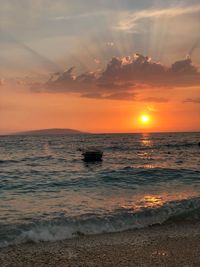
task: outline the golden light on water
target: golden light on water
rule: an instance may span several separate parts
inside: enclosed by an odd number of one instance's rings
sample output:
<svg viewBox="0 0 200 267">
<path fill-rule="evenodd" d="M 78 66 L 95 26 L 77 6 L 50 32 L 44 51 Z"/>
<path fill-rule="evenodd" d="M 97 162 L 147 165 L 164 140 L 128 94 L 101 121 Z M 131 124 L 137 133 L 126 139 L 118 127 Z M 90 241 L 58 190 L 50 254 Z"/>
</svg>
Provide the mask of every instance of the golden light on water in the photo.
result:
<svg viewBox="0 0 200 267">
<path fill-rule="evenodd" d="M 160 194 L 145 194 L 143 195 L 141 194 L 129 196 L 129 198 L 121 198 L 121 207 L 127 209 L 131 209 L 135 211 L 148 208 L 157 208 L 161 207 L 166 204 L 175 201 L 180 201 L 184 199 L 186 200 L 191 198 L 193 197 L 197 197 L 196 193 L 190 190 L 188 191 L 184 190 L 183 192 L 176 193 L 171 189 L 170 189 L 172 193 L 167 192 L 169 191 L 163 192 L 158 193 Z"/>
</svg>

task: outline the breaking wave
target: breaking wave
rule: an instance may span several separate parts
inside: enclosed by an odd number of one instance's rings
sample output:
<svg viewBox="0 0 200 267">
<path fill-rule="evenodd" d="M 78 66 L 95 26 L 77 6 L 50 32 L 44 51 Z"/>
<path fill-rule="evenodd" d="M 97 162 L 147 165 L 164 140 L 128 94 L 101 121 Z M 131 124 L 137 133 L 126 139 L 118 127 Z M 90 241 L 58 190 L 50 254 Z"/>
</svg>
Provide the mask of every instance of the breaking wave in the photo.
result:
<svg viewBox="0 0 200 267">
<path fill-rule="evenodd" d="M 172 201 L 158 207 L 146 208 L 135 209 L 137 210 L 121 208 L 109 213 L 103 215 L 87 214 L 76 217 L 70 217 L 72 218 L 61 216 L 48 221 L 35 221 L 29 224 L 15 225 L 0 225 L 0 247 L 5 247 L 11 245 L 29 242 L 51 241 L 55 241 L 73 238 L 79 236 L 119 232 L 148 227 L 157 224 L 162 224 L 171 221 L 175 223 L 178 221 L 192 221 L 200 219 L 200 197 L 188 199 L 178 201 Z"/>
</svg>

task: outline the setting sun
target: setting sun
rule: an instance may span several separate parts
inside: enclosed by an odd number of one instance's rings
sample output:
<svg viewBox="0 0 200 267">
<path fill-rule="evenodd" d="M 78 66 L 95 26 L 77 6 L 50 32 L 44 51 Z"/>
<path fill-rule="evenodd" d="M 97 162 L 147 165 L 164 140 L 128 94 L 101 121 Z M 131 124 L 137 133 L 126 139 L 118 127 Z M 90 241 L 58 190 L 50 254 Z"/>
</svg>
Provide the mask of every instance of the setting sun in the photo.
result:
<svg viewBox="0 0 200 267">
<path fill-rule="evenodd" d="M 140 120 L 142 124 L 148 124 L 150 120 L 150 119 L 149 115 L 144 114 L 146 115 L 141 115 Z"/>
</svg>

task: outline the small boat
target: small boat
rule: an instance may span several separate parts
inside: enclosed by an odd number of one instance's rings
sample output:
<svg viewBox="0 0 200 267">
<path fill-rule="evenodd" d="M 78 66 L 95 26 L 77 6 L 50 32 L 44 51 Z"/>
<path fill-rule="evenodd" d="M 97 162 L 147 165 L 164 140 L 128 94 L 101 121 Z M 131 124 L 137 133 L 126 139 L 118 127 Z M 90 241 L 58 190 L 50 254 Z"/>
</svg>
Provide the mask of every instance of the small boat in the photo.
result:
<svg viewBox="0 0 200 267">
<path fill-rule="evenodd" d="M 82 151 L 83 159 L 85 162 L 89 162 L 102 161 L 103 151 L 100 151 L 102 150 L 95 148 L 91 147 L 89 148 L 80 150 Z"/>
</svg>

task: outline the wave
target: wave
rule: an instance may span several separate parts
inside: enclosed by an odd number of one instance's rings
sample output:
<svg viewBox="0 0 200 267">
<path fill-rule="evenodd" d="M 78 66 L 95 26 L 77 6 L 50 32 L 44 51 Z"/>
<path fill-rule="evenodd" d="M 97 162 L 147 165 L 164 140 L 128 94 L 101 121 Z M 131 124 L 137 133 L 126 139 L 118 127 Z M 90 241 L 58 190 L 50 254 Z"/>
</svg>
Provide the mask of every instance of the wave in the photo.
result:
<svg viewBox="0 0 200 267">
<path fill-rule="evenodd" d="M 76 217 L 67 217 L 61 216 L 49 221 L 40 221 L 35 220 L 28 224 L 14 225 L 0 225 L 0 247 L 4 247 L 27 242 L 54 241 L 62 240 L 84 235 L 92 235 L 97 234 L 119 232 L 148 227 L 157 224 L 162 224 L 170 221 L 174 222 L 188 220 L 192 221 L 200 219 L 200 197 L 195 197 L 197 198 L 186 199 L 179 201 L 173 201 L 166 203 L 162 206 L 151 208 L 129 209 L 121 208 L 100 216 L 96 214 L 87 214 Z"/>
<path fill-rule="evenodd" d="M 14 163 L 20 162 L 17 160 L 0 160 L 0 164 Z"/>
<path fill-rule="evenodd" d="M 148 142 L 143 144 L 142 142 L 132 142 L 132 145 L 134 146 L 125 146 L 123 143 L 123 147 L 119 145 L 113 145 L 106 147 L 106 150 L 127 151 L 148 150 L 166 148 L 193 148 L 197 147 L 198 149 L 198 142 L 183 142 L 161 143 Z"/>
<path fill-rule="evenodd" d="M 191 182 L 196 184 L 200 184 L 200 174 L 199 170 L 182 169 L 164 168 L 134 168 L 131 166 L 128 166 L 114 170 L 104 170 L 91 175 L 87 173 L 83 176 L 75 175 L 74 174 L 68 177 L 68 179 L 56 179 L 56 177 L 60 175 L 61 172 L 56 170 L 52 170 L 48 172 L 33 169 L 27 172 L 19 171 L 14 176 L 8 174 L 4 177 L 9 180 L 1 185 L 5 190 L 10 189 L 16 188 L 16 183 L 12 183 L 13 179 L 22 175 L 27 178 L 25 179 L 18 180 L 17 186 L 20 188 L 20 192 L 30 192 L 30 190 L 35 191 L 46 191 L 58 189 L 68 189 L 92 188 L 96 189 L 98 186 L 109 187 L 121 188 L 126 189 L 135 189 L 139 187 L 147 186 L 163 182 L 170 182 L 178 180 L 182 183 L 187 183 Z M 36 180 L 30 180 L 30 176 L 32 178 L 36 176 L 39 178 Z M 48 179 L 44 179 L 44 177 L 48 177 Z M 65 174 L 65 171 L 62 172 Z"/>
<path fill-rule="evenodd" d="M 47 155 L 43 156 L 29 157 L 26 157 L 18 159 L 12 159 L 0 160 L 0 164 L 9 164 L 16 163 L 29 162 L 31 165 L 31 162 L 39 162 L 37 161 L 41 162 L 49 160 L 66 161 L 66 160 L 67 159 L 63 158 L 56 157 L 52 155 Z"/>
<path fill-rule="evenodd" d="M 144 186 L 145 185 L 151 185 L 155 183 L 159 183 L 162 181 L 168 182 L 167 181 L 181 180 L 181 182 L 193 181 L 198 182 L 199 180 L 199 174 L 200 174 L 198 170 L 184 169 L 162 168 L 135 168 L 130 166 L 126 166 L 126 167 L 108 172 L 102 172 L 98 177 L 98 182 L 102 183 L 105 185 L 113 185 L 122 186 L 129 188 L 136 185 Z M 80 183 L 82 182 L 81 180 Z"/>
</svg>

